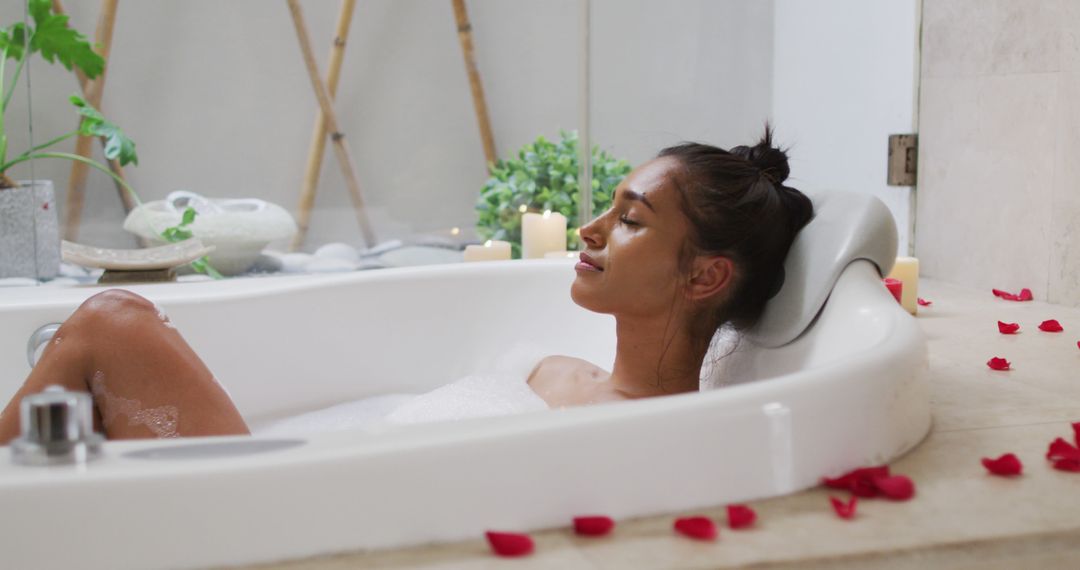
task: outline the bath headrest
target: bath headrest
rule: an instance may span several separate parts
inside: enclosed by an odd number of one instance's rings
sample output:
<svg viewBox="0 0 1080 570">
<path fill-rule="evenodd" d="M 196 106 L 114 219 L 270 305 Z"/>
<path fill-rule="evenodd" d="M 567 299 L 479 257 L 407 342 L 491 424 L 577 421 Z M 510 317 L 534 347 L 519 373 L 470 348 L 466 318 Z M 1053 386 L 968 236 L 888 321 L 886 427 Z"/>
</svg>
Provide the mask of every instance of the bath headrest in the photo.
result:
<svg viewBox="0 0 1080 570">
<path fill-rule="evenodd" d="M 813 197 L 815 216 L 798 234 L 785 260 L 785 281 L 777 295 L 769 301 L 759 322 L 745 332 L 744 338 L 757 345 L 768 348 L 783 346 L 799 337 L 808 327 L 826 302 L 839 275 L 853 260 L 866 259 L 875 264 L 883 276 L 891 270 L 897 254 L 898 240 L 895 222 L 886 205 L 873 196 L 847 192 L 823 192 Z"/>
</svg>

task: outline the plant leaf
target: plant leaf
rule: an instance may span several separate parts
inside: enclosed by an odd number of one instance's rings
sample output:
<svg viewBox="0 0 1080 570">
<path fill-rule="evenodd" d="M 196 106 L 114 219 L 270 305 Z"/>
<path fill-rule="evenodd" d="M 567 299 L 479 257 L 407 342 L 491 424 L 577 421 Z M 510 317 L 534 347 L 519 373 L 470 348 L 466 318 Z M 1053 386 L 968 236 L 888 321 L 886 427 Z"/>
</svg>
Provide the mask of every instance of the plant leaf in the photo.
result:
<svg viewBox="0 0 1080 570">
<path fill-rule="evenodd" d="M 58 61 L 69 70 L 76 66 L 90 79 L 96 78 L 103 72 L 105 64 L 104 59 L 94 51 L 92 46 L 86 37 L 68 25 L 69 16 L 52 13 L 50 0 L 30 0 L 30 11 L 35 21 L 35 28 L 31 37 L 31 51 L 38 51 L 43 58 L 52 63 Z"/>
<path fill-rule="evenodd" d="M 12 25 L 6 29 L 0 30 L 0 51 L 7 49 L 8 58 L 17 61 L 23 59 L 26 40 L 26 28 L 24 23 L 20 22 Z"/>
<path fill-rule="evenodd" d="M 106 142 L 104 152 L 107 159 L 118 159 L 121 165 L 138 164 L 138 158 L 135 149 L 135 143 L 115 124 L 105 119 L 101 113 L 78 95 L 73 95 L 70 100 L 84 118 L 79 127 L 79 134 L 86 136 L 104 137 Z"/>
</svg>

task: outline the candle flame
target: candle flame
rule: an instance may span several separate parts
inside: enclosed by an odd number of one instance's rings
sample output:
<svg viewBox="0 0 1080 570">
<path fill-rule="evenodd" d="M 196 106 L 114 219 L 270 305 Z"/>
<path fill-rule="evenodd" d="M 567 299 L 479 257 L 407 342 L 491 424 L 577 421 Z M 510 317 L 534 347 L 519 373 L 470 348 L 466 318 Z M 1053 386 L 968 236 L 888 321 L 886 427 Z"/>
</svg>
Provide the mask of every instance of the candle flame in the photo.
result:
<svg viewBox="0 0 1080 570">
<path fill-rule="evenodd" d="M 455 235 L 453 236 L 459 235 L 461 230 L 460 229 L 459 227 L 453 227 L 451 230 L 451 235 Z"/>
<path fill-rule="evenodd" d="M 550 211 L 552 210 L 545 210 L 544 214 L 543 212 L 543 217 L 545 218 L 549 218 L 552 212 Z"/>
<path fill-rule="evenodd" d="M 519 206 L 519 212 L 523 213 L 527 212 L 527 206 L 523 204 Z"/>
<path fill-rule="evenodd" d="M 484 247 L 491 247 L 492 245 L 492 240 L 488 240 L 484 243 Z"/>
</svg>

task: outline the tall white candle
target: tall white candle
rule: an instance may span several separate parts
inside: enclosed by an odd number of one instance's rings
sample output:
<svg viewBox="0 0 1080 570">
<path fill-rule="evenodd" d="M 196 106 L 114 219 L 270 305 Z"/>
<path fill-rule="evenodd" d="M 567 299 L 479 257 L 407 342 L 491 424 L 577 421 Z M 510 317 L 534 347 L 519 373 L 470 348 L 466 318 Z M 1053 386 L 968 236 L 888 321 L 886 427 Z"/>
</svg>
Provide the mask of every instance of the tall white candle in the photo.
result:
<svg viewBox="0 0 1080 570">
<path fill-rule="evenodd" d="M 892 270 L 887 277 L 897 279 L 903 282 L 901 304 L 907 311 L 913 315 L 917 314 L 917 307 L 919 266 L 918 259 L 913 257 L 898 257 Z"/>
<path fill-rule="evenodd" d="M 509 242 L 497 240 L 488 240 L 482 245 L 467 245 L 463 254 L 463 261 L 469 262 L 474 261 L 488 261 L 507 260 L 511 259 L 511 245 Z"/>
<path fill-rule="evenodd" d="M 559 213 L 548 210 L 542 214 L 532 213 L 525 213 L 522 217 L 522 259 L 542 258 L 549 252 L 566 250 L 567 244 L 567 218 Z"/>
</svg>

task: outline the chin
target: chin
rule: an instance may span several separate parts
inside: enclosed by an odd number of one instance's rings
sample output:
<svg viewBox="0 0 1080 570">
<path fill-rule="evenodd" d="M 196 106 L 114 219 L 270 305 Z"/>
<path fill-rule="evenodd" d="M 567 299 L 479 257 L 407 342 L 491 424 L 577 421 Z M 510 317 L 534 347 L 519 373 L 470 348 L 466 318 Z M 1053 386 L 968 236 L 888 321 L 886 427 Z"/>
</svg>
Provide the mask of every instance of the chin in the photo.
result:
<svg viewBox="0 0 1080 570">
<path fill-rule="evenodd" d="M 589 286 L 588 284 L 582 283 L 580 279 L 575 279 L 570 289 L 570 295 L 575 304 L 587 310 L 599 313 L 611 313 L 611 311 L 604 307 L 601 301 L 602 295 L 596 290 L 595 286 Z"/>
</svg>

